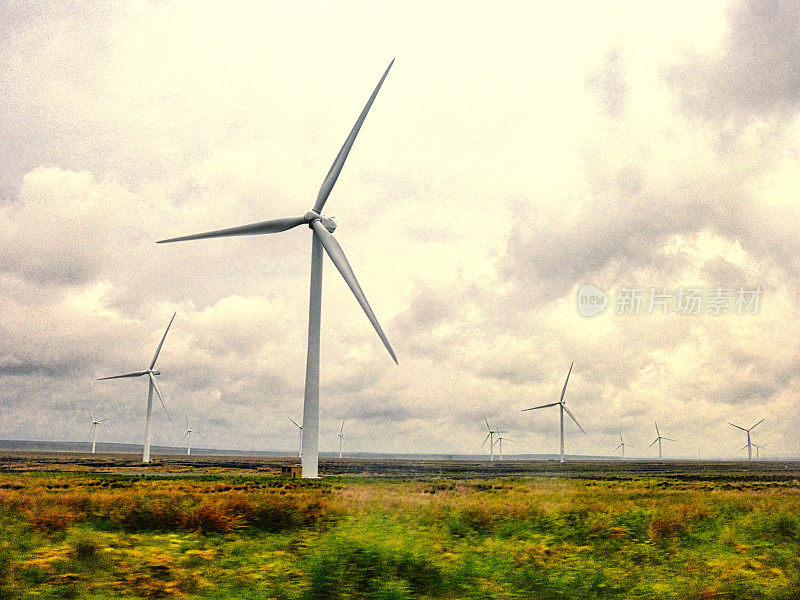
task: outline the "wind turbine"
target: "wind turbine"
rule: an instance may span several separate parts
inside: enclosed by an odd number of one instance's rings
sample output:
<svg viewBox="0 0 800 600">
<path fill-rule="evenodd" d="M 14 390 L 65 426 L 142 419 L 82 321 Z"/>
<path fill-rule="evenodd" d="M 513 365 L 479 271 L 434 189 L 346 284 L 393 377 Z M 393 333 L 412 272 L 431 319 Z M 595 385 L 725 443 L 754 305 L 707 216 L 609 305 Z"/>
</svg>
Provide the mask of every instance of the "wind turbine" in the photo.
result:
<svg viewBox="0 0 800 600">
<path fill-rule="evenodd" d="M 503 440 L 510 441 L 514 441 L 513 439 L 507 438 L 502 437 L 502 435 L 498 435 L 498 438 L 495 443 L 499 444 L 499 460 L 501 461 L 503 460 L 502 447 L 502 442 Z M 504 432 L 497 432 L 499 434 Z"/>
<path fill-rule="evenodd" d="M 90 416 L 92 420 L 91 433 L 92 447 L 91 452 L 93 455 L 96 451 L 96 429 L 99 424 L 109 419 L 104 419 L 96 420 L 90 412 Z"/>
<path fill-rule="evenodd" d="M 338 435 L 339 441 L 339 457 L 341 460 L 342 456 L 342 449 L 343 433 L 344 419 L 341 426 L 340 431 Z"/>
<path fill-rule="evenodd" d="M 522 409 L 522 412 L 555 406 L 559 406 L 560 412 L 560 462 L 565 463 L 564 436 L 564 413 L 565 411 L 575 423 L 581 431 L 581 432 L 585 434 L 585 432 L 569 409 L 566 407 L 564 399 L 566 389 L 570 374 L 574 364 L 574 361 L 570 367 L 566 380 L 562 390 L 559 402 L 550 403 L 532 408 Z"/>
<path fill-rule="evenodd" d="M 766 419 L 762 419 L 754 425 L 747 429 L 731 423 L 728 423 L 732 426 L 743 431 L 747 433 L 747 442 L 746 447 L 748 451 L 748 461 L 752 460 L 752 447 L 751 438 L 750 434 L 751 430 L 764 421 Z"/>
<path fill-rule="evenodd" d="M 300 445 L 299 456 L 302 460 L 303 452 L 303 426 L 298 424 L 294 420 L 287 416 L 287 418 L 299 429 L 300 441 Z"/>
<path fill-rule="evenodd" d="M 768 443 L 762 444 L 757 444 L 753 441 L 752 446 L 756 448 L 756 460 L 759 460 L 760 458 L 759 452 L 761 448 L 763 448 L 768 445 L 770 445 Z"/>
<path fill-rule="evenodd" d="M 188 415 L 186 415 L 186 431 L 183 437 L 187 440 L 187 456 L 191 454 L 191 435 L 195 432 L 189 427 L 189 422 Z"/>
<path fill-rule="evenodd" d="M 658 428 L 655 422 L 655 426 L 657 433 L 657 438 L 647 447 L 649 448 L 653 446 L 658 441 L 659 455 L 659 459 L 662 459 L 662 440 L 670 441 L 675 442 L 676 440 L 662 436 L 661 436 Z"/>
<path fill-rule="evenodd" d="M 625 450 L 626 446 L 630 446 L 623 441 L 623 437 L 620 431 L 620 443 L 615 449 L 615 451 L 622 449 L 621 459 L 624 460 L 625 456 Z"/>
<path fill-rule="evenodd" d="M 302 457 L 302 478 L 318 478 L 319 430 L 319 386 L 322 252 L 323 248 L 346 281 L 395 363 L 397 358 L 369 304 L 341 247 L 332 235 L 337 223 L 321 213 L 365 119 L 393 63 L 393 59 L 382 76 L 325 177 L 312 210 L 301 216 L 276 219 L 235 227 L 163 240 L 158 243 L 233 236 L 279 233 L 301 225 L 307 225 L 313 230 L 312 247 L 307 362 L 303 416 Z"/>
<path fill-rule="evenodd" d="M 149 380 L 148 397 L 142 462 L 146 463 L 150 463 L 151 429 L 151 418 L 153 398 L 153 391 L 155 391 L 171 423 L 170 414 L 165 404 L 155 376 L 160 375 L 160 371 L 155 371 L 154 368 L 165 339 L 176 314 L 174 313 L 157 348 L 152 360 L 147 370 L 139 371 L 113 376 L 98 378 L 98 380 L 138 377 L 147 375 Z"/>
<path fill-rule="evenodd" d="M 493 430 L 489 425 L 485 415 L 484 414 L 484 418 L 488 431 L 488 433 L 482 444 L 483 447 L 488 439 L 490 442 L 490 461 L 494 461 L 494 454 L 493 452 L 495 443 L 494 436 L 495 434 L 499 434 L 506 433 L 505 431 Z"/>
</svg>

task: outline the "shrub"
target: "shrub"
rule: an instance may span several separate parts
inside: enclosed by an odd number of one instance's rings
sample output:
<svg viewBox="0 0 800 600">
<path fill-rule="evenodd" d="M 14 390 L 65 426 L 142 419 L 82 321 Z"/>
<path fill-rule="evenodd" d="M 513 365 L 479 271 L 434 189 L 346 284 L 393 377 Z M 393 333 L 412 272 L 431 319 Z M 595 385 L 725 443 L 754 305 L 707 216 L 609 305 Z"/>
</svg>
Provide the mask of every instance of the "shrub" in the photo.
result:
<svg viewBox="0 0 800 600">
<path fill-rule="evenodd" d="M 32 508 L 27 511 L 27 519 L 36 530 L 48 534 L 64 530 L 71 526 L 78 521 L 79 515 L 72 509 L 67 506 L 56 504 L 44 504 Z"/>
</svg>

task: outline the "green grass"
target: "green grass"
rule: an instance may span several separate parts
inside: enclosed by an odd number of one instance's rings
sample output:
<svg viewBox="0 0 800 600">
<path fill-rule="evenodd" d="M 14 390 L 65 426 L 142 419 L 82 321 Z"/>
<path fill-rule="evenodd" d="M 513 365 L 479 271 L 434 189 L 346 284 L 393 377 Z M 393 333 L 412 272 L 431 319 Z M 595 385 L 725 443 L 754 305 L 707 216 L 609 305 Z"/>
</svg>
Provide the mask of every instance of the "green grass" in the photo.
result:
<svg viewBox="0 0 800 600">
<path fill-rule="evenodd" d="M 290 600 L 335 599 L 489 598 L 590 599 L 622 598 L 699 600 L 717 598 L 779 600 L 800 599 L 800 493 L 793 485 L 752 481 L 736 483 L 679 482 L 658 477 L 615 481 L 536 479 L 393 481 L 332 478 L 310 483 L 241 476 L 146 478 L 115 475 L 40 473 L 0 474 L 0 598 L 273 598 Z"/>
</svg>

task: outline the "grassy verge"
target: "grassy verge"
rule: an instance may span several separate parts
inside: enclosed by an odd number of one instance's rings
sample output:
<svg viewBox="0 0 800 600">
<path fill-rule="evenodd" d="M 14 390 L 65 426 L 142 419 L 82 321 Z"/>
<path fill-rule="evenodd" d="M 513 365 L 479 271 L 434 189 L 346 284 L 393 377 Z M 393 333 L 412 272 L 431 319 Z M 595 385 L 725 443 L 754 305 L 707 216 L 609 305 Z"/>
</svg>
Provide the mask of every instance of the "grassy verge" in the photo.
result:
<svg viewBox="0 0 800 600">
<path fill-rule="evenodd" d="M 268 598 L 291 599 L 532 598 L 785 599 L 800 598 L 800 492 L 791 484 L 750 482 L 737 484 L 682 483 L 661 479 L 636 479 L 617 481 L 516 479 L 437 481 L 369 481 L 336 477 L 309 484 L 277 479 L 235 477 L 156 479 L 92 474 L 29 473 L 0 475 L 0 598 Z"/>
</svg>

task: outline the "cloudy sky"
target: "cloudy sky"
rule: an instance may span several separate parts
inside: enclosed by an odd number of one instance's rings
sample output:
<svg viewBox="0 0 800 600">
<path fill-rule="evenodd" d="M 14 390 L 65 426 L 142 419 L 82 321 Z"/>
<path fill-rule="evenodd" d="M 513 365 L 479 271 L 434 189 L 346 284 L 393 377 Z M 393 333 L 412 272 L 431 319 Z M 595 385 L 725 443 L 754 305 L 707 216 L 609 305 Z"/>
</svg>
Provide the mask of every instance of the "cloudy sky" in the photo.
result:
<svg viewBox="0 0 800 600">
<path fill-rule="evenodd" d="M 301 419 L 305 363 L 311 235 L 305 227 L 277 235 L 157 245 L 156 239 L 303 213 L 311 208 L 328 168 L 387 64 L 397 57 L 325 209 L 339 224 L 336 234 L 400 360 L 395 366 L 343 281 L 326 257 L 323 293 L 321 449 L 334 450 L 340 422 L 345 418 L 345 448 L 353 451 L 479 453 L 487 417 L 515 440 L 505 452 L 556 452 L 557 410 L 520 413 L 522 408 L 556 400 L 571 361 L 576 362 L 566 398 L 588 435 L 568 426 L 568 452 L 612 453 L 621 430 L 637 456 L 652 456 L 653 423 L 679 442 L 664 448 L 672 457 L 733 456 L 746 440 L 728 421 L 747 426 L 766 417 L 754 434 L 772 457 L 798 456 L 800 419 L 800 237 L 800 31 L 798 2 L 514 3 L 468 7 L 461 3 L 403 3 L 27 2 L 10 0 L 0 10 L 0 439 L 86 440 L 90 412 L 107 417 L 101 440 L 140 443 L 146 402 L 145 380 L 97 382 L 99 376 L 145 368 L 171 315 L 178 313 L 159 360 L 161 388 L 179 423 L 172 430 L 157 406 L 154 443 L 177 444 L 188 411 L 200 446 L 251 449 L 294 449 L 297 433 L 286 417 Z M 587 319 L 579 309 L 578 290 L 588 283 L 608 293 L 607 310 Z M 699 315 L 677 309 L 680 289 L 700 291 Z M 737 292 L 761 289 L 758 306 L 736 307 Z M 730 292 L 729 313 L 713 314 L 713 296 Z M 640 309 L 623 304 L 626 289 L 642 289 Z M 651 288 L 668 298 L 649 312 Z"/>
</svg>

